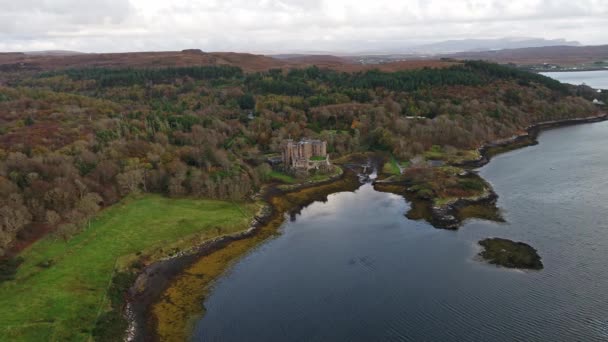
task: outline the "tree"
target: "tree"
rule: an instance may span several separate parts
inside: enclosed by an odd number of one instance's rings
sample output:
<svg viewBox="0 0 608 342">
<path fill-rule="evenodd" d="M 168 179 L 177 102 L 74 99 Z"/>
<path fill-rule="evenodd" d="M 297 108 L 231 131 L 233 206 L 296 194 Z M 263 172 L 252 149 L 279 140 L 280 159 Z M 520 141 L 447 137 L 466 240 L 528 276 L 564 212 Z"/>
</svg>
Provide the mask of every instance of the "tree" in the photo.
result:
<svg viewBox="0 0 608 342">
<path fill-rule="evenodd" d="M 61 221 L 61 217 L 53 210 L 46 210 L 45 220 L 49 225 L 53 226 L 60 222 Z"/>
<path fill-rule="evenodd" d="M 0 203 L 0 255 L 4 255 L 5 250 L 13 241 L 18 231 L 31 222 L 32 216 L 23 203 L 23 200 L 20 194 L 16 193 L 12 193 Z"/>
<path fill-rule="evenodd" d="M 116 178 L 119 191 L 121 195 L 125 196 L 132 193 L 138 193 L 140 190 L 140 186 L 144 185 L 144 171 L 141 169 L 134 169 L 118 174 Z"/>
<path fill-rule="evenodd" d="M 100 205 L 103 200 L 99 194 L 95 193 L 88 193 L 80 199 L 76 206 L 76 210 L 78 210 L 87 221 L 87 223 L 90 227 L 90 221 L 93 215 L 94 215 L 99 211 L 101 207 Z"/>
<path fill-rule="evenodd" d="M 55 233 L 66 242 L 72 237 L 80 231 L 79 226 L 73 223 L 65 223 L 58 226 L 56 231 Z"/>
<path fill-rule="evenodd" d="M 238 102 L 241 109 L 247 110 L 251 110 L 255 108 L 255 104 L 256 104 L 255 100 L 252 94 L 250 93 L 246 93 L 238 99 Z"/>
</svg>

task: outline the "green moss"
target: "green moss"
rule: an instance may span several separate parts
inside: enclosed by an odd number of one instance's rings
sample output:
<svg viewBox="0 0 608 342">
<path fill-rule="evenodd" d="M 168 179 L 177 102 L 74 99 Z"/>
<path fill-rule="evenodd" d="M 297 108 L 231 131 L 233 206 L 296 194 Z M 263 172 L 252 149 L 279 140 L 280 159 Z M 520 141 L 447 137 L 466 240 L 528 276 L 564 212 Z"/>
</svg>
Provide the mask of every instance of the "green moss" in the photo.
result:
<svg viewBox="0 0 608 342">
<path fill-rule="evenodd" d="M 489 263 L 511 268 L 530 269 L 541 270 L 543 267 L 540 256 L 537 253 L 536 249 L 522 242 L 515 242 L 507 239 L 497 238 L 490 238 L 479 241 L 479 244 L 484 247 L 483 251 L 478 254 Z"/>
</svg>

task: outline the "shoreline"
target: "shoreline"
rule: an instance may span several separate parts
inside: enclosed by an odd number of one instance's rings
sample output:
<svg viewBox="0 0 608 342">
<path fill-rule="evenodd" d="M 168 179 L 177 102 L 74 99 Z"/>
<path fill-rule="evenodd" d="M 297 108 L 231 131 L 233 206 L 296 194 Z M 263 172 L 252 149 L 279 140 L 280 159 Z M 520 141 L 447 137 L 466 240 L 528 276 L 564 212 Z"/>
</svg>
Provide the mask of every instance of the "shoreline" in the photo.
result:
<svg viewBox="0 0 608 342">
<path fill-rule="evenodd" d="M 476 169 L 488 164 L 495 156 L 518 149 L 538 144 L 538 136 L 544 130 L 582 124 L 600 122 L 608 120 L 608 113 L 601 113 L 595 116 L 583 118 L 576 118 L 560 120 L 546 121 L 531 125 L 525 128 L 526 133 L 516 135 L 510 138 L 498 140 L 481 146 L 478 150 L 481 156 L 478 160 L 468 161 L 453 165 L 462 167 L 466 169 Z M 457 229 L 465 222 L 458 217 L 458 211 L 466 206 L 477 205 L 495 205 L 499 196 L 494 191 L 490 184 L 483 180 L 487 184 L 488 188 L 487 192 L 475 198 L 459 198 L 455 201 L 441 206 L 431 206 L 431 214 L 432 220 L 431 224 L 437 228 L 448 229 Z"/>
<path fill-rule="evenodd" d="M 202 260 L 229 249 L 231 245 L 244 244 L 244 248 L 235 247 L 236 253 L 228 258 L 220 260 L 223 264 L 219 273 L 214 275 L 218 277 L 246 252 L 276 234 L 277 230 L 287 220 L 286 215 L 296 215 L 303 207 L 317 200 L 323 200 L 329 195 L 336 192 L 354 190 L 360 185 L 357 178 L 352 170 L 345 170 L 337 176 L 317 183 L 305 183 L 296 188 L 285 191 L 280 189 L 275 185 L 271 185 L 266 188 L 262 196 L 265 203 L 262 212 L 255 216 L 250 227 L 241 232 L 212 239 L 170 258 L 157 261 L 147 266 L 138 274 L 135 282 L 129 289 L 129 293 L 124 312 L 128 325 L 125 341 L 153 341 L 160 340 L 159 327 L 163 323 L 158 321 L 155 313 L 165 294 L 189 268 L 193 267 Z M 198 312 L 186 312 L 190 316 L 194 316 L 205 310 L 199 301 L 207 292 L 207 288 L 217 277 L 205 277 L 199 294 L 191 294 L 193 301 L 199 308 Z M 297 199 L 290 198 L 304 192 L 303 198 Z M 187 332 L 188 322 L 184 322 L 182 332 Z M 175 331 L 179 329 L 171 328 Z"/>
<path fill-rule="evenodd" d="M 485 144 L 478 149 L 481 157 L 479 159 L 467 161 L 453 165 L 472 169 L 481 167 L 489 163 L 494 156 L 510 151 L 528 146 L 532 146 L 538 144 L 537 136 L 544 130 L 582 124 L 600 122 L 608 120 L 608 113 L 599 112 L 601 114 L 590 117 L 559 120 L 546 121 L 531 125 L 525 128 L 525 132 L 505 139 L 500 139 L 496 141 Z M 492 153 L 494 148 L 506 148 L 505 150 Z"/>
<path fill-rule="evenodd" d="M 526 127 L 524 133 L 485 144 L 477 149 L 480 155 L 479 159 L 450 164 L 456 167 L 461 167 L 470 172 L 487 164 L 497 155 L 525 147 L 538 144 L 538 137 L 541 131 L 549 129 L 581 124 L 600 122 L 608 120 L 608 114 L 601 111 L 599 115 L 583 118 L 576 118 L 542 122 Z M 460 212 L 465 208 L 473 206 L 495 206 L 499 196 L 494 191 L 490 184 L 483 179 L 481 179 L 486 185 L 486 190 L 480 195 L 472 197 L 461 197 L 441 205 L 436 205 L 433 199 L 423 200 L 417 200 L 428 205 L 428 214 L 425 220 L 437 229 L 455 230 L 461 227 L 465 220 L 472 217 L 461 217 Z M 395 193 L 403 196 L 409 192 L 408 185 L 401 181 L 379 180 L 373 183 L 377 190 Z M 502 218 L 498 216 L 496 222 L 501 222 Z M 406 198 L 410 203 L 415 200 L 411 198 Z M 403 189 L 396 190 L 395 186 Z"/>
<path fill-rule="evenodd" d="M 431 213 L 432 221 L 430 222 L 434 227 L 442 229 L 455 230 L 459 229 L 465 221 L 459 217 L 459 211 L 466 207 L 476 205 L 482 205 L 495 206 L 498 198 L 498 196 L 490 186 L 481 196 L 475 197 L 459 198 L 454 202 L 439 206 L 431 206 Z"/>
<path fill-rule="evenodd" d="M 542 73 L 567 73 L 565 72 L 572 73 L 580 72 L 601 71 L 608 71 L 608 68 L 604 67 L 582 67 L 578 69 L 564 68 L 566 69 L 557 69 L 539 70 L 533 69 L 530 71 L 541 74 Z"/>
<path fill-rule="evenodd" d="M 249 228 L 240 232 L 215 238 L 207 241 L 177 255 L 157 261 L 144 268 L 138 275 L 134 283 L 129 289 L 128 299 L 125 310 L 125 315 L 128 319 L 129 324 L 126 341 L 144 341 L 155 340 L 155 334 L 150 329 L 147 315 L 150 307 L 162 294 L 172 279 L 180 274 L 187 265 L 226 246 L 232 242 L 253 236 L 272 216 L 272 209 L 268 206 L 263 206 L 261 215 L 255 215 Z"/>
<path fill-rule="evenodd" d="M 339 176 L 317 183 L 303 184 L 287 191 L 283 191 L 272 185 L 265 189 L 263 196 L 265 204 L 261 214 L 255 216 L 251 226 L 245 231 L 212 239 L 176 256 L 155 262 L 145 267 L 129 290 L 129 295 L 124 312 L 129 324 L 126 341 L 152 341 L 159 340 L 159 322 L 152 313 L 167 290 L 171 288 L 177 279 L 184 276 L 184 271 L 215 253 L 229 249 L 232 243 L 256 239 L 243 248 L 245 253 L 275 234 L 286 218 L 286 214 L 295 215 L 305 206 L 317 200 L 322 200 L 332 193 L 355 190 L 352 183 L 354 177 L 355 183 L 360 184 L 353 171 L 345 169 Z M 469 169 L 479 168 L 489 163 L 494 156 L 509 151 L 537 144 L 537 137 L 542 130 L 580 124 L 599 122 L 608 120 L 608 112 L 591 117 L 541 122 L 527 127 L 524 133 L 508 138 L 488 143 L 478 148 L 481 156 L 478 160 L 467 161 L 453 165 Z M 433 222 L 428 222 L 437 228 L 458 229 L 464 221 L 458 218 L 457 211 L 465 206 L 484 204 L 495 204 L 498 196 L 490 186 L 487 192 L 475 198 L 458 198 L 453 202 L 440 206 L 430 206 Z M 205 280 L 200 294 L 191 294 L 194 304 L 200 308 L 196 312 L 189 312 L 190 317 L 204 313 L 204 307 L 199 301 L 207 294 L 209 286 L 233 263 L 241 257 L 241 252 L 224 261 L 218 276 Z M 184 335 L 192 322 L 184 321 L 181 331 Z M 290 201 L 289 196 L 304 193 L 302 199 Z M 380 181 L 375 183 L 389 185 L 397 185 L 393 183 Z M 179 327 L 171 330 L 179 331 Z"/>
</svg>

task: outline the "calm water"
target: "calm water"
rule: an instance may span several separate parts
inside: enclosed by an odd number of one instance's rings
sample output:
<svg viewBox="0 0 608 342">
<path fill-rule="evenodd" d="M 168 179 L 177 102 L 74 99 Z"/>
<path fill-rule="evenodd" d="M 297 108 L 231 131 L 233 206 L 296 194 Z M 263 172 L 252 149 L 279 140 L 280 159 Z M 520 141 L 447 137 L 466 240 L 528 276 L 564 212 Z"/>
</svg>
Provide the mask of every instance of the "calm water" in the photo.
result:
<svg viewBox="0 0 608 342">
<path fill-rule="evenodd" d="M 546 76 L 559 80 L 560 82 L 573 84 L 575 85 L 579 85 L 584 83 L 589 86 L 593 88 L 600 89 L 608 89 L 608 70 L 600 70 L 598 71 L 589 71 L 567 72 L 548 72 L 540 73 Z"/>
<path fill-rule="evenodd" d="M 356 191 L 334 194 L 324 203 L 317 202 L 304 209 L 294 222 L 284 223 L 282 235 L 253 251 L 216 283 L 214 290 L 205 302 L 207 313 L 196 325 L 193 341 L 572 341 L 608 341 L 608 135 L 608 122 L 545 131 L 540 137 L 540 144 L 497 157 L 479 172 L 493 184 L 500 197 L 498 204 L 504 211 L 507 225 L 473 220 L 456 232 L 435 229 L 426 223 L 411 221 L 403 216 L 410 205 L 400 196 L 376 192 L 369 184 Z M 504 237 L 527 242 L 538 249 L 546 268 L 539 272 L 527 272 L 502 269 L 476 261 L 477 241 L 490 236 Z"/>
</svg>

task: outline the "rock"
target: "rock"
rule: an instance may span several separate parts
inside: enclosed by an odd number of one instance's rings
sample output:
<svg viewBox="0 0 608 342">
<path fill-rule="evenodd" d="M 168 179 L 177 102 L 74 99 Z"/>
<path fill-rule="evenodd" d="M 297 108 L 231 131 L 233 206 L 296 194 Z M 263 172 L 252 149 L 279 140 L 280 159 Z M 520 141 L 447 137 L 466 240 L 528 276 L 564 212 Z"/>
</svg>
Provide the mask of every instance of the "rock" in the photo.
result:
<svg viewBox="0 0 608 342">
<path fill-rule="evenodd" d="M 460 225 L 460 220 L 452 214 L 453 210 L 450 206 L 433 206 L 431 212 L 432 216 L 432 220 L 431 224 L 437 228 L 450 229 L 457 229 Z"/>
</svg>

